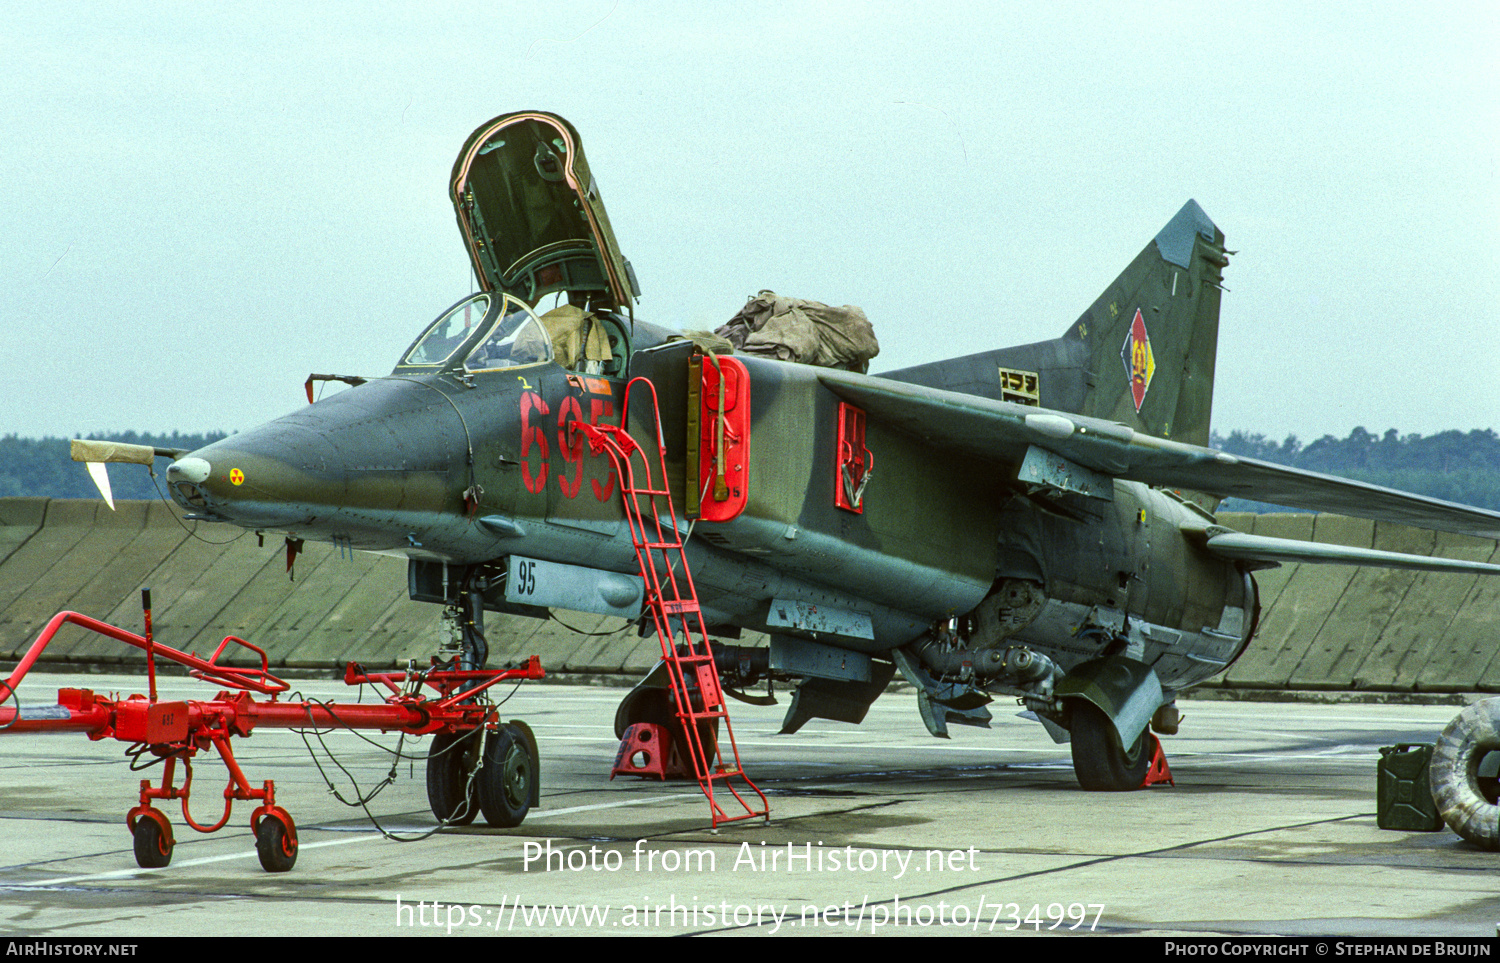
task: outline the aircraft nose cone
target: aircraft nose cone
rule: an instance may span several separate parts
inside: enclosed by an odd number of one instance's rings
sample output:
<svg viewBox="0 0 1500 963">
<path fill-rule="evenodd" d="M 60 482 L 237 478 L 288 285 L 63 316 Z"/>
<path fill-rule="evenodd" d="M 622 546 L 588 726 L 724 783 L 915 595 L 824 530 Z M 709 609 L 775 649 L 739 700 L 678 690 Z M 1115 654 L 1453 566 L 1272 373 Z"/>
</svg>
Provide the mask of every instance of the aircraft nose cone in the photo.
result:
<svg viewBox="0 0 1500 963">
<path fill-rule="evenodd" d="M 329 476 L 328 466 L 335 451 L 316 433 L 300 426 L 275 423 L 240 433 L 178 458 L 167 469 L 167 487 L 175 502 L 197 517 L 229 522 L 251 529 L 273 528 L 302 523 L 319 513 L 318 504 L 326 504 L 343 479 Z"/>
<path fill-rule="evenodd" d="M 169 469 L 172 490 L 202 497 L 203 507 L 221 519 L 250 528 L 275 527 L 306 522 L 336 504 L 347 483 L 347 474 L 337 462 L 337 453 L 325 438 L 301 426 L 274 423 L 244 432 L 176 461 Z"/>
<path fill-rule="evenodd" d="M 176 460 L 169 470 L 169 489 L 175 501 L 196 517 L 233 524 L 252 530 L 285 530 L 307 538 L 330 540 L 385 551 L 409 545 L 411 533 L 460 502 L 458 477 L 465 485 L 470 471 L 463 459 L 466 426 L 430 398 L 434 390 L 404 382 L 376 382 L 339 394 L 258 427 L 235 434 Z"/>
<path fill-rule="evenodd" d="M 167 477 L 169 482 L 185 482 L 193 484 L 200 484 L 207 480 L 211 473 L 212 467 L 208 461 L 202 458 L 189 456 L 180 459 L 172 463 L 166 470 Z"/>
</svg>

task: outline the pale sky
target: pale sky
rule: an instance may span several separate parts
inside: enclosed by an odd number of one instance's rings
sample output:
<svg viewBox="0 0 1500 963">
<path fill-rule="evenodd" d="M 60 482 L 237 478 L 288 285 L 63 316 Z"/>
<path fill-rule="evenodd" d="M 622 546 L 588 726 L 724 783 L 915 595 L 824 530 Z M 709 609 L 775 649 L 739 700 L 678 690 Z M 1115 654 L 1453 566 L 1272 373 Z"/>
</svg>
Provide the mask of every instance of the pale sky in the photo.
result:
<svg viewBox="0 0 1500 963">
<path fill-rule="evenodd" d="M 577 126 L 622 247 L 643 287 L 636 316 L 676 327 L 717 327 L 759 289 L 865 308 L 882 343 L 877 371 L 1058 335 L 1190 197 L 1197 199 L 1239 253 L 1226 271 L 1214 427 L 1312 439 L 1331 432 L 1500 427 L 1500 6 L 1491 3 L 721 4 L 577 0 L 567 4 L 0 4 L 0 321 L 9 343 L 0 361 L 0 433 L 68 435 L 117 430 L 244 430 L 298 406 L 308 373 L 383 375 L 424 325 L 473 286 L 445 187 L 463 139 L 487 118 L 516 109 L 552 109 Z"/>
</svg>

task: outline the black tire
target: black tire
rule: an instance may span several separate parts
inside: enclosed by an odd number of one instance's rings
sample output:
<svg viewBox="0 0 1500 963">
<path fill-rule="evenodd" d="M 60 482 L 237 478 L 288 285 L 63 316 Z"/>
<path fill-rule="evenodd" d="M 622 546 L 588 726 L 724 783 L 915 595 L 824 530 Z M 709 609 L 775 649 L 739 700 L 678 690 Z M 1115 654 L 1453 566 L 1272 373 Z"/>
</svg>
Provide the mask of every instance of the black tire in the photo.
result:
<svg viewBox="0 0 1500 963">
<path fill-rule="evenodd" d="M 617 709 L 614 725 L 616 739 L 623 739 L 630 725 L 641 723 L 655 724 L 671 730 L 680 728 L 672 704 L 670 689 L 638 687 L 627 694 Z"/>
<path fill-rule="evenodd" d="M 1478 774 L 1487 755 L 1500 751 L 1500 699 L 1487 699 L 1468 706 L 1445 728 L 1434 748 L 1429 774 L 1434 803 L 1450 828 L 1473 845 L 1489 850 L 1500 850 L 1500 807 L 1494 802 L 1492 780 Z"/>
<path fill-rule="evenodd" d="M 261 864 L 264 870 L 271 873 L 287 872 L 293 868 L 297 859 L 298 847 L 294 837 L 288 833 L 287 828 L 280 819 L 266 816 L 261 819 L 256 831 L 256 849 Z"/>
<path fill-rule="evenodd" d="M 477 777 L 479 806 L 489 826 L 510 828 L 521 825 L 529 811 L 533 783 L 537 776 L 537 762 L 532 757 L 526 741 L 508 727 L 502 726 L 489 734 L 485 746 L 484 763 Z"/>
<path fill-rule="evenodd" d="M 1152 754 L 1150 731 L 1145 728 L 1128 752 L 1124 749 L 1114 724 L 1104 712 L 1092 703 L 1080 699 L 1075 701 L 1071 711 L 1071 748 L 1075 775 L 1083 789 L 1091 791 L 1132 791 L 1142 788 L 1150 766 Z"/>
<path fill-rule="evenodd" d="M 161 828 L 153 818 L 139 817 L 136 822 L 133 832 L 135 858 L 140 867 L 150 869 L 167 867 L 172 859 L 173 844 L 168 841 Z"/>
<path fill-rule="evenodd" d="M 671 689 L 635 689 L 628 695 L 617 712 L 615 725 L 617 738 L 623 739 L 629 724 L 647 723 L 661 726 L 666 730 L 676 750 L 680 754 L 691 775 L 691 764 L 688 760 L 690 749 L 686 731 L 676 714 L 674 698 Z M 699 739 L 711 766 L 717 749 L 718 719 L 702 720 L 698 723 Z"/>
<path fill-rule="evenodd" d="M 477 777 L 472 781 L 469 777 L 475 760 L 474 755 L 483 737 L 482 730 L 459 734 L 441 733 L 434 736 L 429 752 L 426 774 L 427 793 L 431 811 L 438 820 L 448 825 L 464 826 L 473 822 L 480 810 L 478 798 Z"/>
</svg>

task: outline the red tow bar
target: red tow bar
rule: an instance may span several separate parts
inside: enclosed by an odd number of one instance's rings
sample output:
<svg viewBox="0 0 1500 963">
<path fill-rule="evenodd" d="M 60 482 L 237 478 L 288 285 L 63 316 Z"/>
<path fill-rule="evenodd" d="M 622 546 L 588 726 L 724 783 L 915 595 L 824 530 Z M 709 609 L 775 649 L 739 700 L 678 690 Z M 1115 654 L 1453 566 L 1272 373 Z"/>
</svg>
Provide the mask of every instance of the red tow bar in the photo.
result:
<svg viewBox="0 0 1500 963">
<path fill-rule="evenodd" d="M 520 667 L 492 670 L 460 670 L 437 661 L 424 671 L 369 673 L 353 662 L 346 667 L 345 682 L 350 685 L 372 684 L 385 690 L 383 703 L 334 703 L 279 700 L 291 686 L 270 671 L 266 652 L 240 638 L 227 636 L 209 660 L 162 644 L 151 638 L 149 589 L 143 592 L 147 635 L 141 636 L 75 612 L 63 611 L 52 618 L 9 677 L 0 683 L 0 736 L 42 732 L 84 732 L 92 741 L 110 738 L 141 747 L 131 753 L 149 753 L 165 760 L 159 787 L 142 779 L 139 802 L 126 816 L 139 866 L 156 869 L 169 864 L 175 840 L 170 821 L 152 800 L 181 800 L 183 821 L 197 832 L 212 833 L 228 824 L 234 801 L 259 801 L 250 821 L 262 867 L 271 873 L 291 870 L 298 851 L 296 826 L 290 814 L 277 803 L 272 779 L 254 787 L 234 757 L 230 742 L 262 726 L 274 728 L 373 729 L 419 735 L 438 734 L 427 765 L 440 767 L 436 780 L 429 771 L 428 792 L 433 811 L 443 822 L 466 823 L 481 809 L 493 825 L 518 825 L 538 796 L 536 739 L 520 721 L 500 722 L 495 708 L 477 697 L 502 680 L 540 679 L 546 675 L 536 655 Z M 60 688 L 56 706 L 20 706 L 14 699 L 17 687 L 60 628 L 68 623 L 146 650 L 150 695 L 102 696 L 89 689 Z M 229 771 L 222 815 L 209 826 L 195 820 L 189 810 L 194 756 L 212 747 Z M 156 659 L 182 664 L 194 678 L 227 687 L 208 700 L 162 701 L 156 697 Z M 235 667 L 219 662 L 231 643 L 255 653 L 259 668 Z M 176 764 L 180 759 L 185 773 L 180 789 L 175 784 Z M 464 738 L 483 728 L 484 738 Z"/>
</svg>

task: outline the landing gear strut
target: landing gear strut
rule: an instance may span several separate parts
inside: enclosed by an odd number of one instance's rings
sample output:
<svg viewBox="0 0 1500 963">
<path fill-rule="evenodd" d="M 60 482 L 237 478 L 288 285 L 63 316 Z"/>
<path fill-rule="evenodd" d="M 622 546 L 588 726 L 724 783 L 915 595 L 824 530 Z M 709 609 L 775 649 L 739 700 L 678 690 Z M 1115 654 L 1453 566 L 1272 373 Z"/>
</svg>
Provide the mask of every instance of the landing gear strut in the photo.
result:
<svg viewBox="0 0 1500 963">
<path fill-rule="evenodd" d="M 462 731 L 436 734 L 429 751 L 426 779 L 430 809 L 446 825 L 469 825 L 481 811 L 490 827 L 519 827 L 536 800 L 539 781 L 539 763 L 535 739 L 524 723 L 515 721 Z M 489 583 L 481 566 L 462 568 L 456 595 L 449 595 L 445 620 L 451 627 L 458 649 L 456 660 L 460 669 L 477 675 L 487 663 L 488 645 L 484 628 L 484 595 Z"/>
</svg>

